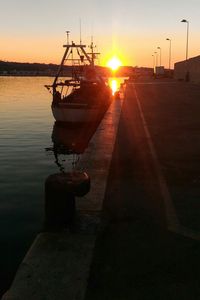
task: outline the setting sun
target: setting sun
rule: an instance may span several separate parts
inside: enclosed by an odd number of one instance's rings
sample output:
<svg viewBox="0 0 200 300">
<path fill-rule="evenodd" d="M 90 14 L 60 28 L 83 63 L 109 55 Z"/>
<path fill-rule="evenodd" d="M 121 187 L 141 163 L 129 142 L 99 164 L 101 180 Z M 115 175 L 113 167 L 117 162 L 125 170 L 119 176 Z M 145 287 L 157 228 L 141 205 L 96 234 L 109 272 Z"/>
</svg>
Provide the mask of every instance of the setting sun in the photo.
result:
<svg viewBox="0 0 200 300">
<path fill-rule="evenodd" d="M 109 67 L 114 71 L 116 71 L 121 65 L 122 67 L 122 64 L 120 60 L 116 57 L 114 57 L 108 61 L 107 66 Z"/>
</svg>

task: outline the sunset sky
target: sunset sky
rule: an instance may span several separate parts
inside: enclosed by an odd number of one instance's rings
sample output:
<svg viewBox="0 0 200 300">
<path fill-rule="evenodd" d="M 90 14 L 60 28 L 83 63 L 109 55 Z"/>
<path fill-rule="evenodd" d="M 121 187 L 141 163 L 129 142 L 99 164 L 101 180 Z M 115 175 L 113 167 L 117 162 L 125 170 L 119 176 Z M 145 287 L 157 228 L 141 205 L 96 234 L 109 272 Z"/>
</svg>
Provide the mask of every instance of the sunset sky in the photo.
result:
<svg viewBox="0 0 200 300">
<path fill-rule="evenodd" d="M 156 48 L 160 45 L 162 52 L 162 64 L 168 67 L 168 59 L 169 43 L 165 38 L 172 38 L 172 63 L 185 59 L 186 31 L 186 23 L 181 23 L 181 19 L 187 19 L 190 23 L 189 46 L 189 57 L 200 55 L 200 20 L 199 16 L 200 6 L 200 0 L 170 0 L 164 1 L 158 0 L 88 0 L 82 1 L 56 0 L 7 0 L 1 2 L 0 23 L 0 33 L 1 39 L 0 56 L 0 60 L 28 62 L 60 63 L 63 52 L 62 44 L 66 42 L 66 37 L 65 30 L 71 30 L 70 40 L 79 42 L 79 21 L 81 18 L 82 28 L 82 38 L 83 42 L 89 44 L 91 35 L 93 35 L 95 43 L 101 53 L 100 63 L 105 65 L 108 59 L 114 55 L 120 58 L 124 65 L 152 66 L 153 60 L 152 54 L 156 51 L 160 52 Z"/>
</svg>

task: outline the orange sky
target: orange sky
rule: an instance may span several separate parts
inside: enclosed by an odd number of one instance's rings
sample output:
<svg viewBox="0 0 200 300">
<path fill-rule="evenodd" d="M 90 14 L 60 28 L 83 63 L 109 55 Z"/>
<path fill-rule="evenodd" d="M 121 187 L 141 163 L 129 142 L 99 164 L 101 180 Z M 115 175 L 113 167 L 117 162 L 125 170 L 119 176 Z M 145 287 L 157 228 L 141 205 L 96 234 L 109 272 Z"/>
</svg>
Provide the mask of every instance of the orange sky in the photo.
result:
<svg viewBox="0 0 200 300">
<path fill-rule="evenodd" d="M 146 37 L 144 42 L 144 38 L 138 36 L 131 38 L 127 36 L 117 38 L 113 36 L 111 40 L 109 37 L 102 39 L 101 38 L 97 39 L 98 51 L 101 51 L 100 62 L 101 65 L 106 65 L 108 60 L 113 56 L 117 56 L 122 61 L 123 65 L 129 65 L 136 66 L 134 65 L 152 67 L 153 63 L 153 57 L 154 51 L 160 52 L 152 45 L 161 45 L 162 55 L 162 62 L 167 68 L 168 60 L 169 43 L 165 40 L 160 43 L 155 44 L 153 37 Z M 63 43 L 65 43 L 65 34 L 62 35 L 44 39 L 36 37 L 17 38 L 15 37 L 12 38 L 12 44 L 10 38 L 5 38 L 1 39 L 3 46 L 0 51 L 0 59 L 10 61 L 28 62 L 55 63 L 59 64 L 63 53 Z M 181 34 L 179 40 L 173 41 L 172 39 L 172 62 L 180 61 L 185 59 L 185 49 L 183 46 L 184 34 Z M 196 44 L 192 49 L 190 48 L 190 56 L 196 56 L 200 54 L 199 48 Z M 89 44 L 89 38 L 86 42 Z"/>
<path fill-rule="evenodd" d="M 89 44 L 91 35 L 94 35 L 94 40 L 98 47 L 97 49 L 101 52 L 100 62 L 103 66 L 113 55 L 118 56 L 124 65 L 141 66 L 153 67 L 153 59 L 152 55 L 155 51 L 159 52 L 156 47 L 161 47 L 162 55 L 162 65 L 168 66 L 169 42 L 165 38 L 172 38 L 172 63 L 185 59 L 186 31 L 186 24 L 179 22 L 184 18 L 190 20 L 189 49 L 189 57 L 200 55 L 200 42 L 199 35 L 200 21 L 198 13 L 200 9 L 200 2 L 196 0 L 170 0 L 163 2 L 156 0 L 146 1 L 148 0 L 125 0 L 117 2 L 113 0 L 108 1 L 86 0 L 82 2 L 71 3 L 69 8 L 66 0 L 60 0 L 56 1 L 50 0 L 36 1 L 28 0 L 19 0 L 15 2 L 11 0 L 1 3 L 1 36 L 0 59 L 10 61 L 52 63 L 59 63 L 63 54 L 63 50 L 62 46 L 66 39 L 65 30 L 71 30 L 71 37 L 75 42 L 79 42 L 79 20 L 82 19 L 82 38 L 84 43 Z"/>
</svg>

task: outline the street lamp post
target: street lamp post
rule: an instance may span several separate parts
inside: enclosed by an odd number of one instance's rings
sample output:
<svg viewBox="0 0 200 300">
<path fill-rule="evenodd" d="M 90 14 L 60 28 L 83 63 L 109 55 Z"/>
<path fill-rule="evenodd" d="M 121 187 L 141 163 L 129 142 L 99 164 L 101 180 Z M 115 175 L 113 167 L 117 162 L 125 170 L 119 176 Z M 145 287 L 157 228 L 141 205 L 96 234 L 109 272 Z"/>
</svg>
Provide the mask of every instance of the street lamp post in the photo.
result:
<svg viewBox="0 0 200 300">
<path fill-rule="evenodd" d="M 189 33 L 189 21 L 185 19 L 184 19 L 180 22 L 187 23 L 187 32 L 186 47 L 186 60 L 188 60 L 188 47 Z"/>
<path fill-rule="evenodd" d="M 168 38 L 165 40 L 169 41 L 169 71 L 171 68 L 171 39 Z"/>
<path fill-rule="evenodd" d="M 158 63 L 158 57 L 157 52 L 154 52 L 156 58 L 156 62 L 155 67 L 157 67 Z"/>
<path fill-rule="evenodd" d="M 152 54 L 153 60 L 153 74 L 155 70 L 155 55 Z"/>
<path fill-rule="evenodd" d="M 161 47 L 158 47 L 156 48 L 160 50 L 160 67 L 161 65 Z"/>
</svg>

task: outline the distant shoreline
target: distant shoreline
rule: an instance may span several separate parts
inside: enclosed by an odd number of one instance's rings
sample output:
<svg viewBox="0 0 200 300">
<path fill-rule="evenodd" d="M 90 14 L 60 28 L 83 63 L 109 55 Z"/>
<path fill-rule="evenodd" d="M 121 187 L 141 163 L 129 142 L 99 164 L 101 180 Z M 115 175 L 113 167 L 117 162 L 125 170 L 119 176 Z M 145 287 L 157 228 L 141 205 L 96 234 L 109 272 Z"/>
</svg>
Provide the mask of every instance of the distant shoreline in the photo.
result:
<svg viewBox="0 0 200 300">
<path fill-rule="evenodd" d="M 30 75 L 32 74 L 25 75 L 15 74 L 17 75 L 11 74 L 0 74 L 0 77 L 55 77 L 55 75 L 48 75 L 47 74 L 45 75 L 40 74 L 42 75 Z M 62 76 L 65 77 L 69 77 L 67 76 Z"/>
<path fill-rule="evenodd" d="M 1 61 L 0 59 L 0 77 L 4 76 L 8 77 L 12 76 L 17 77 L 55 77 L 58 71 L 59 65 L 53 64 L 30 63 L 23 63 L 13 62 Z M 149 74 L 153 72 L 153 68 L 142 67 L 122 66 L 117 70 L 115 74 L 112 73 L 111 69 L 105 66 L 99 66 L 97 65 L 95 66 L 102 76 L 108 77 L 112 77 L 112 75 L 115 77 L 124 77 L 131 76 L 135 73 L 149 73 Z M 67 77 L 71 76 L 72 72 L 72 66 L 65 66 L 63 70 L 64 74 L 63 77 Z"/>
</svg>

